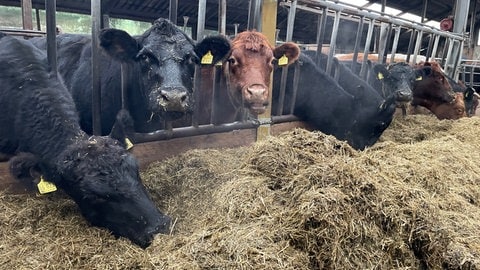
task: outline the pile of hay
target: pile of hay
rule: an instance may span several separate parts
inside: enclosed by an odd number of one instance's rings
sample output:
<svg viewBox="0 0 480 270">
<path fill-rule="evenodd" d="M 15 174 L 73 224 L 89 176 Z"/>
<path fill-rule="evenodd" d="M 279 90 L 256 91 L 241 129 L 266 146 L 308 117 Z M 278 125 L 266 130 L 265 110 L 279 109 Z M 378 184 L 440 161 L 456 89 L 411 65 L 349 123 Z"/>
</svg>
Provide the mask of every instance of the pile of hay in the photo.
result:
<svg viewBox="0 0 480 270">
<path fill-rule="evenodd" d="M 480 118 L 476 117 L 452 121 L 439 121 L 430 116 L 411 116 L 396 119 L 375 146 L 359 152 L 325 134 L 297 129 L 244 148 L 217 150 L 195 150 L 165 161 L 153 164 L 141 175 L 160 209 L 175 219 L 172 235 L 158 235 L 150 248 L 142 250 L 124 239 L 115 239 L 105 230 L 89 226 L 79 214 L 74 203 L 60 193 L 48 196 L 0 195 L 1 226 L 0 265 L 5 268 L 24 269 L 292 269 L 480 269 L 480 154 L 477 150 L 480 146 L 476 133 L 480 130 Z"/>
</svg>

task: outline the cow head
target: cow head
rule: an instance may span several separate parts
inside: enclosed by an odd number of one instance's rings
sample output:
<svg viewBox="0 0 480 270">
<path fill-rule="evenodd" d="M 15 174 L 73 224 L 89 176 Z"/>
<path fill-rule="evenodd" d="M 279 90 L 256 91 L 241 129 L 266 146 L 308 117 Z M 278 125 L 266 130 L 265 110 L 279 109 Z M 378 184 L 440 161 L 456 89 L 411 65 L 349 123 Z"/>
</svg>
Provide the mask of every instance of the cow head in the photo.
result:
<svg viewBox="0 0 480 270">
<path fill-rule="evenodd" d="M 398 105 L 411 101 L 413 96 L 412 91 L 412 86 L 414 82 L 418 77 L 413 67 L 404 62 L 398 62 L 400 63 L 391 64 L 387 66 L 383 64 L 376 64 L 373 68 L 376 76 L 382 83 L 382 87 L 386 96 L 393 94 Z"/>
<path fill-rule="evenodd" d="M 456 120 L 467 116 L 463 93 L 456 93 L 455 98 L 452 102 L 448 103 L 443 103 L 433 102 L 432 105 L 427 107 L 439 120 L 446 119 L 452 119 Z"/>
<path fill-rule="evenodd" d="M 268 105 L 269 101 L 269 95 L 270 79 L 274 66 L 274 59 L 280 60 L 279 65 L 288 65 L 296 61 L 300 53 L 299 46 L 291 42 L 287 42 L 277 47 L 273 47 L 265 36 L 261 33 L 254 31 L 246 31 L 238 34 L 233 40 L 231 51 L 227 61 L 225 71 L 230 99 L 236 108 L 244 107 L 255 115 L 263 113 Z"/>
<path fill-rule="evenodd" d="M 415 105 L 425 106 L 418 102 L 424 100 L 435 102 L 445 103 L 449 103 L 455 101 L 455 93 L 442 70 L 441 70 L 435 66 L 431 66 L 428 62 L 420 66 L 417 67 L 417 74 L 422 78 L 414 81 L 413 88 L 413 96 L 412 105 L 417 106 Z"/>
<path fill-rule="evenodd" d="M 82 214 L 92 225 L 107 228 L 115 235 L 125 237 L 145 249 L 151 242 L 155 233 L 169 233 L 171 218 L 160 213 L 148 194 L 140 179 L 138 166 L 135 158 L 120 146 L 116 140 L 108 137 L 93 136 L 86 140 L 80 140 L 69 146 L 59 158 L 56 171 L 52 174 L 45 170 L 41 170 L 47 179 L 53 182 L 71 196 L 80 208 Z"/>
<path fill-rule="evenodd" d="M 100 45 L 111 57 L 125 63 L 133 63 L 136 70 L 140 71 L 140 78 L 133 78 L 132 80 L 141 80 L 141 92 L 132 94 L 144 98 L 143 104 L 148 104 L 148 109 L 154 114 L 166 115 L 170 119 L 175 119 L 193 111 L 193 81 L 195 64 L 200 64 L 199 57 L 210 51 L 213 57 L 212 65 L 221 60 L 230 51 L 230 43 L 224 36 L 214 36 L 206 38 L 197 44 L 176 26 L 166 19 L 158 19 L 153 24 L 143 35 L 134 38 L 124 31 L 115 29 L 103 29 L 100 34 Z"/>
</svg>

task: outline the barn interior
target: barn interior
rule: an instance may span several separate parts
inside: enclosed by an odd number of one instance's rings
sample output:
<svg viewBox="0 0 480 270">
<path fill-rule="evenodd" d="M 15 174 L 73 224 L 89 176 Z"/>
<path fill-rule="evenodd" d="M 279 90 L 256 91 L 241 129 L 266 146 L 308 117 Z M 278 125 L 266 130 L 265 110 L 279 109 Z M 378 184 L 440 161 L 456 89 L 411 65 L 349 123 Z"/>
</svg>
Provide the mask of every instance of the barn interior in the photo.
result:
<svg viewBox="0 0 480 270">
<path fill-rule="evenodd" d="M 10 189 L 13 193 L 0 192 L 0 236 L 4 239 L 0 251 L 0 263 L 4 268 L 23 269 L 480 269 L 480 210 L 478 132 L 480 118 L 474 117 L 457 120 L 439 120 L 432 116 L 418 115 L 396 118 L 375 146 L 365 151 L 356 151 L 346 144 L 319 132 L 314 132 L 284 127 L 271 133 L 277 135 L 256 142 L 261 132 L 254 129 L 235 130 L 224 137 L 219 134 L 200 135 L 203 145 L 193 145 L 193 139 L 165 137 L 166 141 L 135 145 L 133 152 L 143 162 L 142 177 L 157 206 L 176 220 L 170 235 L 158 235 L 145 251 L 123 238 L 116 238 L 106 230 L 91 226 L 81 216 L 75 204 L 62 192 L 41 196 L 19 189 Z M 220 15 L 224 10 L 226 17 L 225 33 L 230 35 L 258 25 L 255 16 L 263 1 L 227 0 L 103 0 L 98 2 L 103 13 L 113 18 L 123 18 L 150 22 L 160 17 L 165 17 L 192 28 L 194 38 L 198 27 L 199 3 L 205 3 L 205 29 L 220 31 Z M 478 35 L 477 1 L 443 0 L 369 0 L 360 7 L 382 11 L 382 6 L 398 9 L 402 13 L 416 14 L 423 23 L 436 23 L 456 14 L 457 3 L 469 3 L 465 27 L 465 50 L 474 59 Z M 298 9 L 292 36 L 287 39 L 290 7 L 295 1 L 277 0 L 278 41 L 290 39 L 306 45 L 317 43 L 317 25 L 320 18 L 315 14 Z M 47 2 L 59 11 L 90 14 L 93 0 L 0 0 L 0 5 L 44 9 Z M 45 35 L 46 29 L 39 29 L 26 19 L 22 35 Z M 5 164 L 0 164 L 0 187 L 20 187 L 5 179 L 8 172 Z M 353 49 L 341 46 L 342 38 L 350 36 L 344 32 L 338 40 L 337 51 Z M 216 141 L 215 149 L 203 150 L 206 141 Z M 316 0 L 295 3 L 311 9 Z M 403 39 L 409 40 L 408 31 Z M 159 157 L 158 148 L 164 156 Z"/>
</svg>

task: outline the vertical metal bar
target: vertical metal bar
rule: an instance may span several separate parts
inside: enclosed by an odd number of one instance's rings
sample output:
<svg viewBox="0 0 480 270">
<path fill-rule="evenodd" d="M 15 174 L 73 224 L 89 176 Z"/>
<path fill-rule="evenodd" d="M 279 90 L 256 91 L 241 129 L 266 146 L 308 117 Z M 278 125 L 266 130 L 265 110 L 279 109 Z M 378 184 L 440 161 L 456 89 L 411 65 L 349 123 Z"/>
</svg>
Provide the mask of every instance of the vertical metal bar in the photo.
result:
<svg viewBox="0 0 480 270">
<path fill-rule="evenodd" d="M 351 69 L 355 74 L 359 74 L 357 72 L 357 61 L 359 48 L 362 36 L 363 36 L 364 20 L 364 16 L 361 16 L 359 19 L 358 23 L 356 36 L 354 48 L 353 52 L 353 56 L 351 65 Z"/>
<path fill-rule="evenodd" d="M 425 56 L 426 56 L 426 61 L 428 62 L 431 56 L 433 43 L 434 39 L 434 35 L 435 34 L 431 33 L 429 35 L 429 40 L 427 50 L 427 52 Z"/>
<path fill-rule="evenodd" d="M 465 30 L 468 17 L 468 12 L 470 4 L 470 0 L 456 0 L 455 3 L 455 21 L 452 32 L 455 33 L 463 33 Z M 453 51 L 450 58 L 447 57 L 446 63 L 444 66 L 445 73 L 451 77 L 455 77 L 456 65 L 461 57 L 462 48 L 459 46 L 463 45 L 463 42 L 452 42 L 453 46 Z"/>
<path fill-rule="evenodd" d="M 219 33 L 225 35 L 226 33 L 226 0 L 219 0 L 219 20 L 218 24 L 219 26 Z"/>
<path fill-rule="evenodd" d="M 282 115 L 284 105 L 286 85 L 288 73 L 288 67 L 282 67 L 282 71 L 280 83 L 280 90 L 277 111 L 277 115 Z M 296 7 L 297 1 L 293 0 L 290 7 L 287 21 L 286 40 L 287 41 L 291 41 L 293 35 L 294 21 L 295 23 Z"/>
<path fill-rule="evenodd" d="M 199 42 L 203 39 L 204 35 L 205 27 L 205 15 L 207 8 L 207 0 L 198 0 L 198 12 L 197 19 L 198 17 L 197 26 L 197 42 Z M 195 75 L 193 85 L 194 89 L 193 94 L 195 101 L 200 100 L 201 95 L 199 87 L 200 87 L 202 80 L 202 75 L 201 68 L 197 64 L 195 67 Z M 193 110 L 192 120 L 192 124 L 194 127 L 198 127 L 198 120 L 200 114 L 200 110 L 199 106 L 195 106 Z"/>
<path fill-rule="evenodd" d="M 102 17 L 102 28 L 110 28 L 110 16 L 107 14 L 103 14 Z"/>
<path fill-rule="evenodd" d="M 423 32 L 423 30 L 419 30 L 421 31 L 418 31 L 417 37 L 415 45 L 415 48 L 413 54 L 412 64 L 414 64 L 416 63 L 416 59 L 419 51 L 420 51 L 420 47 L 422 42 Z"/>
<path fill-rule="evenodd" d="M 121 63 L 121 98 L 122 108 L 124 109 L 128 109 L 127 106 L 127 85 L 128 81 L 127 80 L 127 76 L 128 64 L 124 63 Z"/>
<path fill-rule="evenodd" d="M 287 22 L 286 39 L 286 41 L 291 41 L 293 36 L 293 32 L 295 19 L 296 12 L 297 0 L 292 0 L 291 5 L 289 11 Z"/>
<path fill-rule="evenodd" d="M 238 33 L 238 29 L 239 25 L 238 23 L 234 23 L 234 35 L 235 37 Z"/>
<path fill-rule="evenodd" d="M 366 64 L 368 59 L 368 53 L 372 38 L 373 35 L 374 21 L 373 19 L 370 19 L 369 24 L 369 26 L 365 43 L 364 52 L 364 54 L 361 68 L 360 73 L 359 72 L 361 78 L 366 79 L 367 73 L 367 68 Z"/>
<path fill-rule="evenodd" d="M 178 0 L 170 0 L 169 5 L 169 19 L 173 24 L 177 25 L 177 16 L 178 4 Z"/>
<path fill-rule="evenodd" d="M 33 30 L 33 26 L 32 9 L 32 0 L 21 0 L 22 19 L 23 29 L 28 30 Z"/>
<path fill-rule="evenodd" d="M 412 53 L 413 49 L 413 45 L 415 34 L 416 31 L 413 29 L 411 29 L 410 37 L 407 52 L 406 62 L 410 62 L 410 56 Z"/>
<path fill-rule="evenodd" d="M 56 44 L 56 0 L 46 0 L 45 6 L 46 10 L 47 44 L 47 57 L 50 70 L 56 77 L 57 73 L 57 67 Z"/>
<path fill-rule="evenodd" d="M 219 124 L 218 117 L 217 106 L 217 99 L 218 101 L 217 95 L 219 95 L 219 91 L 223 90 L 228 91 L 228 89 L 220 89 L 222 76 L 222 69 L 221 65 L 220 67 L 215 66 L 214 69 L 213 78 L 214 84 L 213 82 L 212 96 L 213 100 L 211 109 L 210 122 L 211 123 L 215 125 Z M 195 126 L 199 126 L 197 122 Z"/>
<path fill-rule="evenodd" d="M 204 36 L 205 23 L 206 9 L 206 0 L 199 0 L 198 14 L 197 25 L 197 35 L 196 33 L 197 42 L 203 40 Z"/>
<path fill-rule="evenodd" d="M 290 105 L 289 114 L 293 114 L 295 106 L 297 93 L 298 89 L 300 74 L 300 67 L 298 63 L 298 62 L 294 64 L 295 68 L 294 70 L 293 85 L 293 91 L 291 99 L 292 99 Z"/>
<path fill-rule="evenodd" d="M 421 19 L 421 23 L 424 23 L 425 22 L 426 14 L 427 14 L 428 0 L 424 0 L 423 3 L 422 15 Z"/>
<path fill-rule="evenodd" d="M 338 29 L 339 28 L 340 16 L 341 15 L 339 11 L 335 11 L 335 16 L 330 43 L 330 47 L 329 51 L 328 56 L 326 71 L 327 74 L 331 74 L 332 65 L 333 61 L 333 56 L 335 52 L 336 46 L 336 41 Z"/>
<path fill-rule="evenodd" d="M 254 29 L 260 32 L 262 31 L 261 20 L 261 9 L 262 1 L 260 0 L 250 0 L 249 3 L 248 25 L 247 27 L 250 31 Z"/>
<path fill-rule="evenodd" d="M 392 46 L 391 54 L 390 63 L 393 63 L 394 62 L 395 56 L 397 50 L 401 28 L 400 26 L 396 27 L 395 26 L 395 31 L 394 40 Z"/>
<path fill-rule="evenodd" d="M 470 14 L 470 29 L 469 33 L 470 39 L 469 37 L 470 43 L 468 46 L 469 48 L 473 48 L 475 47 L 475 43 L 474 39 L 475 35 L 475 28 L 477 9 L 477 1 L 473 1 L 473 6 Z"/>
<path fill-rule="evenodd" d="M 432 50 L 432 60 L 436 60 L 435 59 L 437 56 L 437 52 L 440 39 L 440 35 L 436 35 L 435 37 L 434 44 Z"/>
<path fill-rule="evenodd" d="M 101 17 L 101 0 L 91 0 L 91 9 L 92 31 L 92 97 L 92 118 L 93 124 L 92 129 L 94 135 L 101 135 L 102 131 L 101 124 L 101 90 L 100 69 L 98 60 L 100 55 L 99 50 L 100 49 L 98 36 L 100 31 Z"/>
<path fill-rule="evenodd" d="M 37 28 L 38 31 L 41 31 L 41 27 L 40 18 L 39 9 L 35 9 L 35 13 Z"/>
<path fill-rule="evenodd" d="M 317 54 L 316 52 L 317 57 L 317 61 L 321 58 L 318 57 L 322 50 L 325 37 L 325 31 L 326 23 L 328 16 L 327 14 L 328 10 L 327 8 L 323 8 L 322 11 L 321 15 L 318 15 L 317 35 L 317 41 L 316 39 L 317 45 Z M 320 64 L 318 61 L 317 64 L 318 66 Z M 320 68 L 325 69 L 325 66 Z"/>
</svg>

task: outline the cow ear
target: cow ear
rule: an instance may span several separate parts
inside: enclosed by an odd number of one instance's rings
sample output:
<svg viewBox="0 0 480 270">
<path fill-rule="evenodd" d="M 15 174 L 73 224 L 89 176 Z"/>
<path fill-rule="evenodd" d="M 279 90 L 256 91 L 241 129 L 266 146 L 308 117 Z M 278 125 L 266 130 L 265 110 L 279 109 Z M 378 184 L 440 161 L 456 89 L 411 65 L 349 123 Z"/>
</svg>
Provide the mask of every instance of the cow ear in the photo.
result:
<svg viewBox="0 0 480 270">
<path fill-rule="evenodd" d="M 373 70 L 377 79 L 381 80 L 389 76 L 389 72 L 385 66 L 384 64 L 376 64 L 375 66 L 374 64 Z"/>
<path fill-rule="evenodd" d="M 102 29 L 99 36 L 100 46 L 113 58 L 123 62 L 131 61 L 135 58 L 139 51 L 141 47 L 135 39 L 126 32 L 122 30 L 114 29 Z"/>
<path fill-rule="evenodd" d="M 198 57 L 202 58 L 209 53 L 212 55 L 213 59 L 211 62 L 213 64 L 223 60 L 229 53 L 231 48 L 231 44 L 229 40 L 225 37 L 220 35 L 214 36 L 209 36 L 205 38 L 196 45 L 194 50 Z"/>
<path fill-rule="evenodd" d="M 281 59 L 279 58 L 285 57 L 288 62 L 285 64 L 289 65 L 295 62 L 298 58 L 300 54 L 300 49 L 298 45 L 292 42 L 287 42 L 283 44 L 274 48 L 273 52 L 276 59 Z"/>
<path fill-rule="evenodd" d="M 130 114 L 126 109 L 121 109 L 117 114 L 115 122 L 109 135 L 112 138 L 117 140 L 124 148 L 128 150 L 134 146 L 130 138 L 133 137 L 134 129 L 134 123 L 133 119 Z"/>
</svg>

